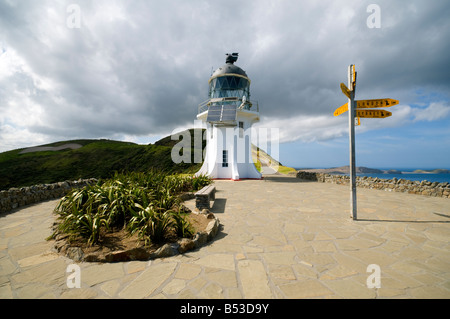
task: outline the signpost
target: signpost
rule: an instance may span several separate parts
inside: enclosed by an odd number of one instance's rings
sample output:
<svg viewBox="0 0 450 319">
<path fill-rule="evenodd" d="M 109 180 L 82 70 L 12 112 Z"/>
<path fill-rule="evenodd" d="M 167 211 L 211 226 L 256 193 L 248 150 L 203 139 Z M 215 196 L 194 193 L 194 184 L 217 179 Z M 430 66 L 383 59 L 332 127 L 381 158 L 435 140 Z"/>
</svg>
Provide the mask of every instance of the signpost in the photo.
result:
<svg viewBox="0 0 450 319">
<path fill-rule="evenodd" d="M 398 100 L 390 99 L 376 99 L 372 100 L 359 100 L 355 101 L 356 103 L 356 108 L 358 109 L 369 108 L 390 107 L 398 104 L 399 102 Z M 348 111 L 348 104 L 346 103 L 340 107 L 335 110 L 334 115 L 334 116 L 338 116 Z"/>
<path fill-rule="evenodd" d="M 348 82 L 350 89 L 350 94 L 348 102 L 349 118 L 349 131 L 350 167 L 350 212 L 353 220 L 357 220 L 357 208 L 356 185 L 356 176 L 355 153 L 355 102 L 356 78 L 355 66 L 350 64 L 348 71 Z M 341 88 L 342 90 L 342 83 Z"/>
<path fill-rule="evenodd" d="M 334 116 L 338 116 L 348 111 L 349 111 L 349 118 L 348 116 L 349 125 L 350 175 L 350 209 L 352 220 L 357 220 L 357 208 L 356 185 L 355 140 L 355 126 L 360 125 L 360 118 L 384 118 L 392 116 L 392 113 L 385 110 L 374 110 L 370 108 L 390 107 L 399 103 L 399 100 L 389 99 L 377 99 L 356 101 L 355 98 L 357 72 L 354 65 L 350 65 L 348 69 L 348 87 L 343 83 L 339 84 L 342 91 L 348 98 L 348 103 L 341 106 L 334 111 Z"/>
<path fill-rule="evenodd" d="M 362 110 L 356 109 L 356 116 L 362 118 L 384 118 L 388 117 L 392 115 L 392 113 L 384 110 Z"/>
<path fill-rule="evenodd" d="M 350 100 L 351 92 L 344 83 L 341 83 L 340 85 L 341 89 L 345 96 L 346 95 Z"/>
<path fill-rule="evenodd" d="M 343 105 L 335 110 L 334 115 L 334 116 L 338 116 L 348 111 L 348 105 L 347 103 Z"/>
<path fill-rule="evenodd" d="M 371 100 L 362 100 L 356 101 L 357 103 L 357 108 L 371 108 L 390 107 L 399 104 L 399 100 L 389 99 L 375 99 Z"/>
</svg>

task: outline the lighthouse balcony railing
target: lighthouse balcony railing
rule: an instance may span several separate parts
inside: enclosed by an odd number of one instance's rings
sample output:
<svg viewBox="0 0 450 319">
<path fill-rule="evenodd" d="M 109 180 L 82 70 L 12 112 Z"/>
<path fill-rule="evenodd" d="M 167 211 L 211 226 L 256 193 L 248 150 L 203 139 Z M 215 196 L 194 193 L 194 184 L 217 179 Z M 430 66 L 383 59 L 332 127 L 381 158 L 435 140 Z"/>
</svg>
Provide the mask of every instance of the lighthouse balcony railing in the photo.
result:
<svg viewBox="0 0 450 319">
<path fill-rule="evenodd" d="M 242 107 L 240 106 L 239 105 L 238 109 L 242 109 L 254 112 L 258 112 L 259 114 L 259 105 L 258 101 L 249 101 L 245 102 L 242 106 L 242 99 L 234 98 L 213 98 L 205 101 L 199 104 L 198 109 L 198 114 L 202 113 L 208 110 L 210 105 L 213 103 L 219 103 L 235 101 L 241 103 Z"/>
</svg>

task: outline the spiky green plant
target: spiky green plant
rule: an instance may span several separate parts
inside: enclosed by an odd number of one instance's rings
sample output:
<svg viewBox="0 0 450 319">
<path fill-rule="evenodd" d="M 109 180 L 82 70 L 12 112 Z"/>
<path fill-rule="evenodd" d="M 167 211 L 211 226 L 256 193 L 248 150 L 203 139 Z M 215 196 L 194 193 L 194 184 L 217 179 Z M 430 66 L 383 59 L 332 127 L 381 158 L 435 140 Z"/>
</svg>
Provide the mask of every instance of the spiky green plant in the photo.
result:
<svg viewBox="0 0 450 319">
<path fill-rule="evenodd" d="M 160 213 L 156 211 L 152 205 L 150 205 L 145 208 L 136 203 L 136 207 L 140 209 L 136 212 L 132 211 L 133 215 L 127 227 L 128 231 L 132 234 L 137 233 L 139 238 L 143 241 L 146 246 L 152 242 L 160 242 L 167 236 L 169 232 L 174 226 L 174 222 L 170 211 Z"/>
<path fill-rule="evenodd" d="M 106 231 L 116 228 L 125 228 L 132 234 L 137 233 L 146 245 L 153 241 L 161 241 L 173 231 L 179 236 L 191 236 L 193 232 L 192 227 L 179 210 L 175 213 L 176 207 L 180 207 L 179 193 L 186 191 L 195 191 L 210 183 L 210 179 L 204 176 L 195 177 L 191 176 L 173 175 L 155 171 L 150 171 L 146 173 L 115 173 L 113 178 L 71 192 L 62 199 L 55 210 L 60 222 L 52 237 L 59 233 L 69 234 L 71 238 L 84 238 L 88 244 L 95 244 L 101 240 L 102 230 Z"/>
<path fill-rule="evenodd" d="M 193 236 L 194 234 L 194 230 L 191 224 L 185 217 L 179 208 L 178 212 L 177 210 L 172 212 L 172 216 L 177 234 L 177 236 L 184 238 L 188 238 Z"/>
</svg>

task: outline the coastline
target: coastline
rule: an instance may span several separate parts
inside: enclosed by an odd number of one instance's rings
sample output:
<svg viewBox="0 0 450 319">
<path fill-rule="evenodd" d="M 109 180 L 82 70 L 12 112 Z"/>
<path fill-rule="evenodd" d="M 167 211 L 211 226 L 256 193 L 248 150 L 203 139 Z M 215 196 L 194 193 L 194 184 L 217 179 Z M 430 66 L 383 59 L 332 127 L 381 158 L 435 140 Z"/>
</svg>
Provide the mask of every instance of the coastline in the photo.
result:
<svg viewBox="0 0 450 319">
<path fill-rule="evenodd" d="M 358 166 L 360 167 L 356 167 L 356 172 L 364 174 L 366 173 L 383 174 L 450 174 L 450 170 L 441 168 L 437 169 L 427 169 L 429 170 L 421 169 L 408 170 L 404 169 L 386 169 L 370 168 L 362 166 Z M 308 172 L 323 173 L 333 174 L 331 173 L 349 174 L 349 165 L 345 166 L 336 167 L 328 168 L 297 168 L 295 169 Z"/>
<path fill-rule="evenodd" d="M 361 176 L 356 176 L 356 183 L 357 187 L 382 190 L 392 192 L 398 192 L 437 197 L 450 198 L 450 182 L 433 182 L 425 180 L 420 181 L 420 180 L 413 181 L 401 178 L 399 179 L 395 178 L 387 179 L 375 177 Z M 326 173 L 310 172 L 299 170 L 296 177 L 303 180 L 344 185 L 349 185 L 350 181 L 350 177 L 348 175 L 338 174 L 330 174 Z"/>
<path fill-rule="evenodd" d="M 450 170 L 444 169 L 425 170 L 419 169 L 413 169 L 409 170 L 403 169 L 379 169 L 363 167 L 356 167 L 356 175 L 359 177 L 368 177 L 391 180 L 392 179 L 403 179 L 413 181 L 425 181 L 442 183 L 446 182 L 450 182 Z M 311 173 L 316 173 L 336 175 L 349 175 L 349 166 L 340 166 L 342 167 L 326 168 L 296 168 L 296 170 Z"/>
</svg>

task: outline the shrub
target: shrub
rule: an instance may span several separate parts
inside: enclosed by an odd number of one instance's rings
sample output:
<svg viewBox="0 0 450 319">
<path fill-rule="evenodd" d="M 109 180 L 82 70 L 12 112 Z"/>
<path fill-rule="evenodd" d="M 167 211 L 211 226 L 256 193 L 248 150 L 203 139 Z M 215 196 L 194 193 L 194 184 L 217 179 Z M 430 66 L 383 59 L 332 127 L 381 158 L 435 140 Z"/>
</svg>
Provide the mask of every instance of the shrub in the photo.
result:
<svg viewBox="0 0 450 319">
<path fill-rule="evenodd" d="M 55 211 L 59 215 L 58 219 L 60 223 L 51 237 L 55 237 L 59 233 L 69 234 L 69 239 L 83 239 L 90 245 L 100 242 L 102 238 L 102 233 L 117 228 L 124 228 L 131 234 L 137 233 L 139 238 L 147 245 L 152 242 L 160 242 L 172 234 L 182 237 L 193 235 L 193 228 L 180 210 L 180 203 L 179 194 L 186 191 L 195 191 L 212 182 L 205 176 L 198 177 L 179 175 L 169 175 L 163 172 L 150 171 L 146 173 L 137 172 L 129 173 L 115 173 L 114 177 L 104 181 L 100 181 L 95 185 L 90 185 L 78 190 L 74 190 L 62 198 Z"/>
</svg>

